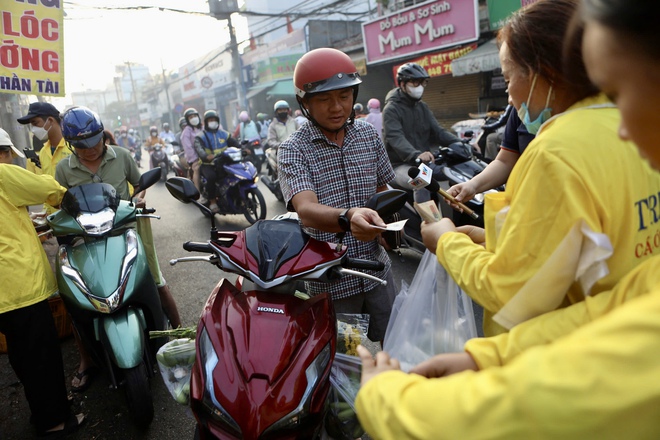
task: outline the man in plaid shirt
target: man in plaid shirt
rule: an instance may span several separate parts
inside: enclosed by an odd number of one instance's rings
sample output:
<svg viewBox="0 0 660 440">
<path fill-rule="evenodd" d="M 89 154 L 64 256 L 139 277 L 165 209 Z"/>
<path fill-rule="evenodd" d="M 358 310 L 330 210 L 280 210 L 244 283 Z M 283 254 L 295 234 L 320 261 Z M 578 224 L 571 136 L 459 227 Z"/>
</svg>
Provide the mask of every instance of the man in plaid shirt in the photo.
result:
<svg viewBox="0 0 660 440">
<path fill-rule="evenodd" d="M 343 242 L 348 247 L 348 257 L 382 261 L 385 265 L 384 271 L 368 273 L 388 281 L 386 286 L 363 278 L 347 276 L 333 284 L 307 283 L 308 293 L 312 295 L 324 292 L 330 292 L 336 313 L 366 313 L 370 314 L 369 339 L 382 342 L 396 292 L 390 268 L 391 262 L 386 252 L 379 243 L 379 231 L 371 225 L 385 226 L 384 222 L 375 211 L 362 207 L 374 193 L 388 189 L 386 185 L 394 179 L 394 173 L 379 135 L 372 125 L 354 119 L 353 107 L 361 80 L 350 57 L 336 49 L 324 48 L 310 51 L 297 62 L 294 74 L 294 82 L 297 98 L 303 113 L 311 123 L 304 125 L 279 146 L 278 157 L 281 188 L 289 210 L 295 210 L 308 233 L 316 239 L 335 242 L 337 233 L 347 232 Z"/>
</svg>

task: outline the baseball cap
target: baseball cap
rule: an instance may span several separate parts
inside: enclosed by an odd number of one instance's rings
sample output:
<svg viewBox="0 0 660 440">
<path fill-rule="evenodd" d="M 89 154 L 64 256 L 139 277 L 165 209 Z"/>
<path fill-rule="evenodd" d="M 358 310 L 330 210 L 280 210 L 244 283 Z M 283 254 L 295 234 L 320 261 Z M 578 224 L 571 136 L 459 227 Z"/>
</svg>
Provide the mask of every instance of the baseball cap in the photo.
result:
<svg viewBox="0 0 660 440">
<path fill-rule="evenodd" d="M 4 130 L 0 128 L 0 147 L 4 147 L 9 146 L 15 155 L 19 157 L 24 158 L 24 153 L 17 149 L 13 144 L 7 132 Z"/>
<path fill-rule="evenodd" d="M 60 117 L 60 112 L 52 104 L 45 102 L 34 102 L 30 103 L 27 115 L 17 119 L 20 124 L 29 124 L 31 119 L 37 116 L 48 117 L 50 116 L 55 117 Z"/>
</svg>

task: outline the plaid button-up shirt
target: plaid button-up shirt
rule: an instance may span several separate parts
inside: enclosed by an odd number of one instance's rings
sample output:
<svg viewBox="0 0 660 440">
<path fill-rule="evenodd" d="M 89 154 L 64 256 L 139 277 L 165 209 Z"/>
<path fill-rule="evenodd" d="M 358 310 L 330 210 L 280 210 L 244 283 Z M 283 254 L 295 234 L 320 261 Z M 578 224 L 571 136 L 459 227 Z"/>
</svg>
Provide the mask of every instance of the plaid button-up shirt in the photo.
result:
<svg viewBox="0 0 660 440">
<path fill-rule="evenodd" d="M 378 188 L 394 180 L 394 173 L 379 135 L 372 125 L 357 119 L 353 124 L 347 126 L 342 147 L 328 140 L 324 134 L 311 123 L 305 124 L 280 145 L 278 152 L 278 166 L 280 185 L 289 210 L 293 210 L 291 200 L 295 194 L 304 191 L 314 191 L 320 204 L 337 208 L 362 207 Z M 310 295 L 329 291 L 334 299 L 345 298 L 357 293 L 371 290 L 377 286 L 376 282 L 352 276 L 346 276 L 334 284 L 320 283 L 306 283 Z M 367 242 L 357 240 L 348 232 L 342 242 L 347 245 L 349 257 L 382 261 L 387 267 L 381 272 L 365 271 L 382 279 L 390 268 L 391 262 L 386 252 L 375 240 Z M 336 242 L 336 234 L 306 228 L 306 232 L 318 240 Z"/>
</svg>

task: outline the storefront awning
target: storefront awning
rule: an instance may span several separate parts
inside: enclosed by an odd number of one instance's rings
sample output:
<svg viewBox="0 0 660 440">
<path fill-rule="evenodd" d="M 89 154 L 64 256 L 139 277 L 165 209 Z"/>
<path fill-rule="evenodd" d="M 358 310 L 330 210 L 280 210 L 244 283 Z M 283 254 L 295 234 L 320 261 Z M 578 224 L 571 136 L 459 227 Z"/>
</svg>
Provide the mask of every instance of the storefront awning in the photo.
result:
<svg viewBox="0 0 660 440">
<path fill-rule="evenodd" d="M 247 91 L 246 98 L 250 99 L 259 94 L 266 91 L 270 88 L 275 85 L 275 81 L 269 81 L 271 82 L 260 83 L 252 87 Z"/>
<path fill-rule="evenodd" d="M 295 92 L 292 79 L 284 79 L 286 80 L 281 80 L 276 83 L 273 87 L 269 89 L 267 93 L 268 97 L 292 96 L 295 95 Z"/>
<path fill-rule="evenodd" d="M 495 39 L 492 39 L 471 52 L 451 62 L 452 72 L 453 76 L 459 76 L 494 70 L 501 67 L 499 56 L 499 50 Z"/>
</svg>

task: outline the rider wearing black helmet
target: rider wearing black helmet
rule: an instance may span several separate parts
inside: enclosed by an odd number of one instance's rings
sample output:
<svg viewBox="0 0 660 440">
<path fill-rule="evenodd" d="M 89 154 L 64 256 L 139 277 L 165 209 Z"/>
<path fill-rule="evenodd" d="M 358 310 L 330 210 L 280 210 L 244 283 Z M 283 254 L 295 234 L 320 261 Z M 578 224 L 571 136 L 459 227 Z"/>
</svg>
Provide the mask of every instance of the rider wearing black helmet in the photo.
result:
<svg viewBox="0 0 660 440">
<path fill-rule="evenodd" d="M 387 94 L 383 111 L 383 121 L 384 141 L 387 152 L 396 174 L 395 183 L 403 188 L 413 189 L 407 182 L 409 178 L 408 173 L 409 166 L 417 166 L 416 159 L 423 161 L 433 168 L 433 152 L 437 152 L 438 145 L 447 146 L 454 142 L 461 142 L 458 138 L 440 126 L 430 109 L 421 99 L 429 80 L 429 76 L 425 69 L 416 63 L 407 63 L 400 66 L 397 72 L 397 79 L 398 87 L 392 90 Z M 425 192 L 419 195 L 426 196 Z"/>
</svg>

